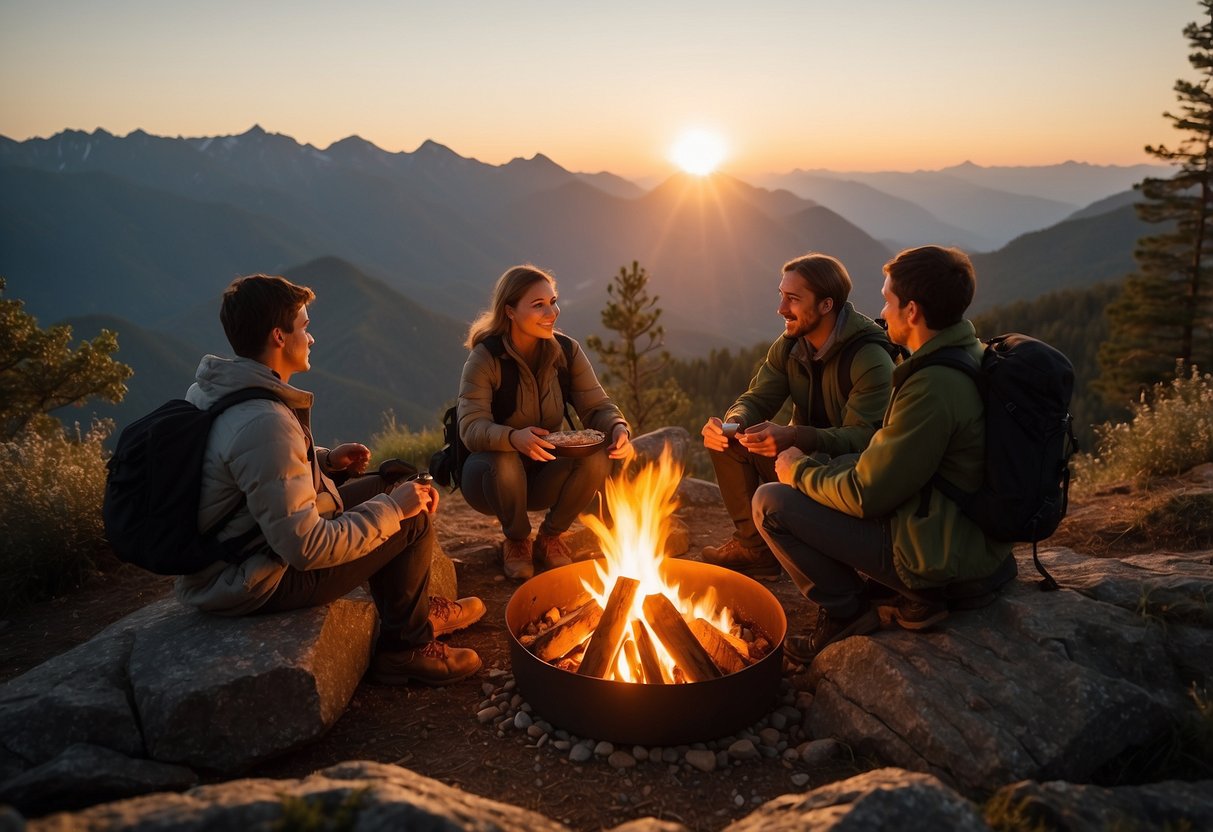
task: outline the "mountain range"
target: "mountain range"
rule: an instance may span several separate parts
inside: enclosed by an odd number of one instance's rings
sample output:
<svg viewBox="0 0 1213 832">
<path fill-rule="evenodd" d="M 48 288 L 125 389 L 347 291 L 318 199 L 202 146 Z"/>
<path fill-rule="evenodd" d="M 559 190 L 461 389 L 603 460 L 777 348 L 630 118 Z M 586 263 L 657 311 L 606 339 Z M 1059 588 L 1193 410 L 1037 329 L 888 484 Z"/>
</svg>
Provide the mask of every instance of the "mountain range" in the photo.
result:
<svg viewBox="0 0 1213 832">
<path fill-rule="evenodd" d="M 169 369 L 163 354 L 187 355 L 191 368 L 204 351 L 226 352 L 216 319 L 217 297 L 231 277 L 258 271 L 286 273 L 316 288 L 317 368 L 308 379 L 313 389 L 352 404 L 334 409 L 332 425 L 342 435 L 367 435 L 390 407 L 403 422 L 426 424 L 456 389 L 467 322 L 485 305 L 494 279 L 510 264 L 528 261 L 552 270 L 560 281 L 563 328 L 578 339 L 602 330 L 599 318 L 611 276 L 635 260 L 648 270 L 672 352 L 688 356 L 711 348 L 748 346 L 774 337 L 779 264 L 807 250 L 823 250 L 843 259 L 856 282 L 852 300 L 868 315 L 880 310 L 881 265 L 905 243 L 941 242 L 981 251 L 985 241 L 1011 240 L 975 257 L 980 280 L 975 310 L 1037 296 L 1041 291 L 1117 279 L 1132 268 L 1132 244 L 1146 229 L 1134 216 L 1126 184 L 1166 169 L 1097 167 L 1072 163 L 1046 168 L 981 168 L 968 164 L 935 172 L 856 174 L 802 171 L 745 182 L 727 175 L 670 177 L 648 190 L 609 173 L 572 173 L 541 154 L 502 165 L 487 165 L 429 141 L 410 153 L 390 153 L 354 136 L 320 149 L 256 127 L 237 137 L 181 138 L 71 131 L 21 142 L 0 138 L 0 270 L 14 295 L 46 323 L 73 318 L 82 335 L 103 325 L 119 330 L 124 348 L 140 353 L 131 401 L 155 386 L 153 401 L 183 392 L 146 381 Z"/>
</svg>

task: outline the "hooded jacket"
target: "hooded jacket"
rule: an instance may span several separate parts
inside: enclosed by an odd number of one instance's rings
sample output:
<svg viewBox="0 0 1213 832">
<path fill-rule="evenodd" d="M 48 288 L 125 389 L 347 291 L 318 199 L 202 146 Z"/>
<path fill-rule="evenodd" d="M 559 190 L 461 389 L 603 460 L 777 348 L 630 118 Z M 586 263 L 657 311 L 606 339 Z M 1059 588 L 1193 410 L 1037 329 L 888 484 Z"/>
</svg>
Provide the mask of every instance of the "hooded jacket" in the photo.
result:
<svg viewBox="0 0 1213 832">
<path fill-rule="evenodd" d="M 236 537 L 258 526 L 261 533 L 247 545 L 256 552 L 240 563 L 216 562 L 199 572 L 176 579 L 176 595 L 182 603 L 213 613 L 240 615 L 256 609 L 273 593 L 288 566 L 301 570 L 327 568 L 365 556 L 400 530 L 403 512 L 386 493 L 346 510 L 332 480 L 326 475 L 327 450 L 314 448 L 309 425 L 313 395 L 284 383 L 266 365 L 248 358 L 229 359 L 208 355 L 202 359 L 185 399 L 204 409 L 229 392 L 250 387 L 268 388 L 281 401 L 253 400 L 234 405 L 214 419 L 204 455 L 199 516 L 199 529 L 209 529 L 241 500 L 245 504 L 218 535 L 220 541 Z"/>
<path fill-rule="evenodd" d="M 492 411 L 492 394 L 501 384 L 501 362 L 482 342 L 471 349 L 462 371 L 457 410 L 460 435 L 469 451 L 516 451 L 508 439 L 514 430 L 534 425 L 553 431 L 559 431 L 564 418 L 565 403 L 556 372 L 565 361 L 564 352 L 554 340 L 542 340 L 537 374 L 515 350 L 509 338 L 504 337 L 505 348 L 518 367 L 517 405 L 513 414 L 503 423 L 494 423 Z M 570 404 L 585 427 L 603 432 L 609 442 L 616 424 L 627 426 L 626 419 L 601 386 L 587 357 L 578 342 L 574 340 L 570 373 Z"/>
<path fill-rule="evenodd" d="M 811 359 L 803 338 L 797 339 L 789 353 L 786 336 L 776 339 L 747 389 L 726 412 L 724 421 L 736 421 L 747 427 L 772 419 L 790 397 L 793 407 L 791 425 L 809 425 L 813 382 L 810 360 L 823 361 L 821 376 L 822 396 L 829 425 L 814 425 L 815 441 L 804 442 L 798 431 L 796 445 L 807 452 L 821 451 L 831 456 L 859 452 L 865 447 L 878 427 L 888 402 L 894 363 L 885 348 L 875 343 L 865 344 L 855 353 L 851 366 L 851 392 L 844 400 L 838 378 L 840 357 L 847 343 L 863 336 L 884 333 L 879 325 L 857 311 L 848 301 L 840 314 L 842 324 L 833 344 L 818 359 Z"/>
<path fill-rule="evenodd" d="M 854 517 L 890 517 L 894 564 L 902 581 L 913 589 L 990 576 L 1010 553 L 1011 544 L 993 541 L 952 501 L 935 488 L 923 491 L 936 473 L 966 492 L 976 490 L 983 480 L 985 464 L 985 425 L 983 400 L 969 376 L 938 364 L 914 372 L 914 366 L 934 351 L 949 346 L 963 347 L 980 362 L 983 348 L 970 321 L 961 321 L 937 333 L 894 371 L 894 382 L 905 381 L 889 404 L 883 424 L 862 454 L 822 464 L 806 456 L 792 468 L 793 484 L 817 502 Z M 923 506 L 923 493 L 929 493 L 929 501 Z"/>
</svg>

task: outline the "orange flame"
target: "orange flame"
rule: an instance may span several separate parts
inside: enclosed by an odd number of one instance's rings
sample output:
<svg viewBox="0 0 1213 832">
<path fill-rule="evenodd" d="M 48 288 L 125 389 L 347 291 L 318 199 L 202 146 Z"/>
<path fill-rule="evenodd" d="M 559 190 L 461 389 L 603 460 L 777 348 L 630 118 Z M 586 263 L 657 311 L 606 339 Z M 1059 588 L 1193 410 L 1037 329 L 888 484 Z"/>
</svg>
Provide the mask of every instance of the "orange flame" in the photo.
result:
<svg viewBox="0 0 1213 832">
<path fill-rule="evenodd" d="M 583 580 L 583 587 L 604 607 L 618 577 L 627 576 L 640 582 L 628 620 L 628 628 L 635 619 L 647 628 L 641 606 L 646 595 L 663 593 L 687 620 L 704 618 L 725 632 L 737 632 L 730 609 L 718 605 L 715 590 L 711 589 L 701 597 L 684 598 L 677 583 L 670 583 L 663 572 L 673 515 L 678 506 L 676 492 L 684 472 L 667 443 L 657 462 L 644 465 L 633 475 L 609 479 L 605 485 L 605 498 L 612 524 L 608 526 L 596 515 L 582 515 L 580 520 L 598 539 L 605 557 L 595 563 L 599 586 Z M 635 651 L 625 646 L 616 656 L 613 673 L 607 677 L 630 682 L 643 680 L 640 665 L 631 659 Z M 668 682 L 673 679 L 674 662 L 655 635 L 649 630 Z"/>
</svg>

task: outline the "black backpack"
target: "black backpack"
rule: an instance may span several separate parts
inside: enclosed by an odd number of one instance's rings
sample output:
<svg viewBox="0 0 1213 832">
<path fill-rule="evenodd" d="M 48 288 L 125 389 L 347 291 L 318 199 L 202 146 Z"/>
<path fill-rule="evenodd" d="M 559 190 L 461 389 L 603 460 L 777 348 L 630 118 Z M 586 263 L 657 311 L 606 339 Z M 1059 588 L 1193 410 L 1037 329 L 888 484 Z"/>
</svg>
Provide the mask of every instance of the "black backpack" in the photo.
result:
<svg viewBox="0 0 1213 832">
<path fill-rule="evenodd" d="M 1069 459 L 1078 449 L 1069 409 L 1074 383 L 1073 366 L 1064 354 L 1047 344 L 1023 334 L 1009 333 L 988 340 L 979 366 L 962 347 L 945 347 L 925 357 L 910 374 L 928 366 L 948 366 L 966 374 L 976 384 L 985 404 L 985 478 L 979 490 L 969 494 L 936 475 L 923 491 L 920 515 L 926 512 L 932 487 L 953 500 L 990 538 L 1005 542 L 1032 542 L 1034 564 L 1043 577 L 1039 589 L 1050 591 L 1060 587 L 1039 561 L 1036 544 L 1053 534 L 1068 510 Z"/>
<path fill-rule="evenodd" d="M 444 447 L 432 455 L 429 464 L 429 471 L 437 484 L 448 487 L 452 490 L 459 488 L 463 466 L 470 453 L 459 435 L 457 412 L 457 406 L 450 406 L 442 417 Z M 519 375 L 517 364 L 507 352 L 501 335 L 491 335 L 481 341 L 501 365 L 501 385 L 493 391 L 491 406 L 494 423 L 504 423 L 516 410 Z M 565 407 L 565 420 L 573 424 L 568 411 L 568 405 L 571 395 L 571 366 L 573 359 L 573 339 L 558 332 L 555 337 L 564 354 L 565 364 L 557 368 L 557 377 Z"/>
<path fill-rule="evenodd" d="M 122 430 L 108 468 L 102 511 L 106 536 L 118 558 L 162 575 L 190 575 L 221 559 L 236 563 L 244 559 L 240 550 L 260 532 L 257 527 L 233 540 L 218 542 L 217 535 L 244 505 L 243 498 L 213 527 L 204 532 L 198 528 L 203 458 L 211 426 L 216 416 L 235 404 L 254 399 L 279 399 L 273 392 L 263 388 L 245 388 L 222 397 L 205 411 L 182 399 L 171 400 Z"/>
</svg>

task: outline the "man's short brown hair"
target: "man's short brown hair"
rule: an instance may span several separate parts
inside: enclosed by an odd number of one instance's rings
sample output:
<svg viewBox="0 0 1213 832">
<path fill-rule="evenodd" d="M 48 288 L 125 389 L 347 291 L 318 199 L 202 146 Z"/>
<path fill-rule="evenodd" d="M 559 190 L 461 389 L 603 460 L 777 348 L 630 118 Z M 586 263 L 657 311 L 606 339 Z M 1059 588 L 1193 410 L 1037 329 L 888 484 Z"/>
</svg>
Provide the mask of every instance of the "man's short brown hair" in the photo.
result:
<svg viewBox="0 0 1213 832">
<path fill-rule="evenodd" d="M 838 311 L 847 300 L 852 287 L 852 281 L 846 269 L 839 260 L 829 255 L 818 253 L 809 253 L 793 259 L 784 264 L 782 271 L 795 273 L 802 277 L 818 302 L 828 298 L 833 299 L 833 310 Z"/>
<path fill-rule="evenodd" d="M 923 312 L 924 322 L 929 329 L 938 331 L 959 322 L 974 297 L 976 279 L 974 269 L 969 257 L 960 249 L 930 245 L 902 251 L 882 268 L 890 283 L 890 289 L 903 306 L 913 300 Z"/>
<path fill-rule="evenodd" d="M 269 334 L 277 327 L 288 333 L 293 331 L 294 320 L 301 307 L 314 301 L 315 293 L 310 288 L 296 285 L 279 276 L 256 274 L 235 279 L 223 293 L 220 317 L 226 336 L 236 355 L 249 358 L 257 358 L 263 353 Z"/>
</svg>

